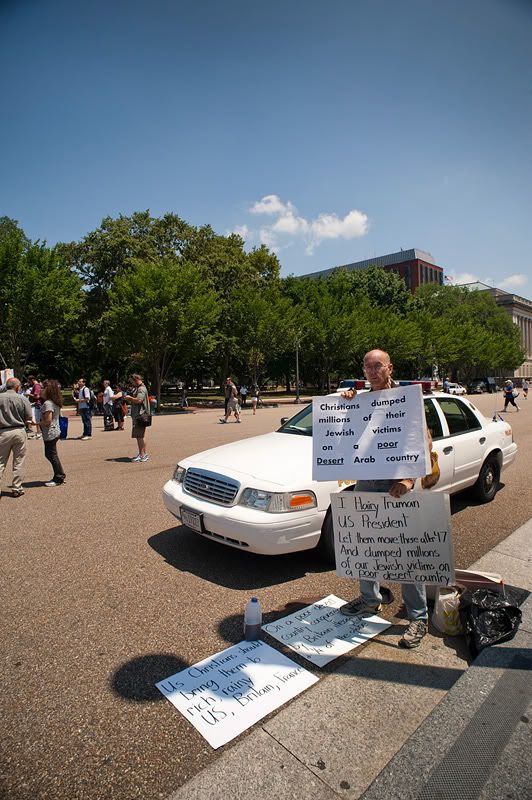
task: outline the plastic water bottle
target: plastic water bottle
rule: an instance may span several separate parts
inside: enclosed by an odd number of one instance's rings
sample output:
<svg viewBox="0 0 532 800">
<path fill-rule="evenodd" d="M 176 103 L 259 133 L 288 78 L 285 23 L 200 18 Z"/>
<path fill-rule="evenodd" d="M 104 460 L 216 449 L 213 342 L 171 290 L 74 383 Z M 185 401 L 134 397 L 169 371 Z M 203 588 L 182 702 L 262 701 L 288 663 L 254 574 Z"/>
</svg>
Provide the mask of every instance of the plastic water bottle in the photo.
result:
<svg viewBox="0 0 532 800">
<path fill-rule="evenodd" d="M 244 615 L 244 636 L 247 641 L 253 641 L 258 639 L 262 623 L 262 612 L 260 603 L 257 597 L 252 597 L 246 604 Z"/>
</svg>

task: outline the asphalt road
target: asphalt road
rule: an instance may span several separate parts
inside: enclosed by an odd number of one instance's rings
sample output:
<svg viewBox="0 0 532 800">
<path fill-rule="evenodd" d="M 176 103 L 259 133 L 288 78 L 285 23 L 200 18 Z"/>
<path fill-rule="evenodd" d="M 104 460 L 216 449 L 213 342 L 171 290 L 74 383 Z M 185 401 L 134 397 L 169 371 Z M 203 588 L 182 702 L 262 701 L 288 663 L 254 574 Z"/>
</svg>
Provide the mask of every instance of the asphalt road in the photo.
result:
<svg viewBox="0 0 532 800">
<path fill-rule="evenodd" d="M 352 582 L 336 577 L 312 552 L 273 558 L 239 552 L 204 539 L 176 524 L 162 504 L 161 489 L 178 459 L 208 447 L 275 429 L 286 409 L 261 409 L 255 418 L 245 409 L 242 425 L 218 425 L 218 410 L 157 418 L 149 433 L 150 462 L 135 465 L 126 459 L 136 451 L 128 431 L 103 433 L 101 418 L 96 418 L 93 440 L 84 442 L 71 438 L 59 446 L 69 482 L 53 490 L 42 485 L 50 476 L 41 441 L 29 441 L 25 496 L 15 500 L 4 493 L 0 503 L 2 613 L 0 635 L 2 689 L 0 707 L 3 730 L 0 740 L 0 797 L 12 800 L 100 800 L 165 797 L 225 750 L 214 751 L 154 687 L 155 682 L 240 640 L 243 608 L 250 595 L 259 594 L 267 620 L 279 612 L 332 593 L 348 599 L 354 595 Z M 529 459 L 532 442 L 532 403 L 521 399 L 522 412 L 506 414 L 521 449 L 515 462 L 503 476 L 504 485 L 492 504 L 478 506 L 466 493 L 452 500 L 456 567 L 466 567 L 531 517 Z M 475 396 L 479 408 L 490 415 L 499 396 Z M 70 436 L 80 435 L 81 423 L 75 417 L 70 424 Z"/>
</svg>

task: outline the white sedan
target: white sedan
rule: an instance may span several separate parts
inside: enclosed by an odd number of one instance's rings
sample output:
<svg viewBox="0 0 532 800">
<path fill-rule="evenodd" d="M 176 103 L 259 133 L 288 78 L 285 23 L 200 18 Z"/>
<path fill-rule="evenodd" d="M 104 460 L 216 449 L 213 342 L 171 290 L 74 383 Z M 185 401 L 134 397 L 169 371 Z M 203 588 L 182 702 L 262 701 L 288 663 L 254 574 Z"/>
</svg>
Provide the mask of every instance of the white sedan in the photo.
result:
<svg viewBox="0 0 532 800">
<path fill-rule="evenodd" d="M 463 395 L 467 393 L 466 388 L 461 385 L 457 383 L 449 383 L 449 394 L 458 395 Z"/>
<path fill-rule="evenodd" d="M 317 482 L 312 479 L 312 405 L 308 405 L 284 423 L 278 431 L 220 446 L 183 459 L 176 467 L 173 477 L 164 485 L 163 496 L 167 509 L 185 525 L 204 537 L 250 552 L 275 555 L 318 547 L 328 559 L 333 560 L 334 554 L 330 508 L 330 494 L 345 489 L 350 482 L 338 481 Z M 468 400 L 436 392 L 424 396 L 426 421 L 432 433 L 434 450 L 438 453 L 441 477 L 433 491 L 457 492 L 472 487 L 479 502 L 490 502 L 496 494 L 502 470 L 514 460 L 517 450 L 510 425 L 501 419 L 489 420 Z"/>
</svg>

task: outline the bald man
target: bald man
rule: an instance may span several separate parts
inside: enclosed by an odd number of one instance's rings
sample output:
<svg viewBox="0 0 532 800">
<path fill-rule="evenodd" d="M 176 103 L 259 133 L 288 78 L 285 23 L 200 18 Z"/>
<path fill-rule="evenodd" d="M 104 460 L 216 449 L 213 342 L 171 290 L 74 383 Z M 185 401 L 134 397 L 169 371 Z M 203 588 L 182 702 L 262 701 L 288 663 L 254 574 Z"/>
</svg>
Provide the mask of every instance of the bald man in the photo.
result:
<svg viewBox="0 0 532 800">
<path fill-rule="evenodd" d="M 24 465 L 26 453 L 27 435 L 27 430 L 33 424 L 31 407 L 28 399 L 18 393 L 20 388 L 20 381 L 16 378 L 9 378 L 6 382 L 6 390 L 0 394 L 0 483 L 11 453 L 13 468 L 12 493 L 13 497 L 21 497 L 24 493 L 22 486 Z"/>
<path fill-rule="evenodd" d="M 428 614 L 425 586 L 405 583 L 401 584 L 403 600 L 406 608 L 409 624 L 398 643 L 402 647 L 411 648 L 418 647 L 427 632 Z M 376 349 L 366 353 L 364 357 L 364 373 L 371 386 L 371 392 L 394 388 L 392 377 L 393 365 L 388 354 L 384 351 Z M 383 599 L 378 581 L 360 580 L 361 596 L 341 607 L 340 611 L 347 616 L 366 616 L 378 613 L 382 608 Z M 366 480 L 358 480 L 354 491 L 377 492 L 387 492 L 397 499 L 414 488 L 415 479 L 411 478 L 402 479 Z M 350 389 L 342 394 L 348 399 L 353 399 L 357 390 Z"/>
</svg>

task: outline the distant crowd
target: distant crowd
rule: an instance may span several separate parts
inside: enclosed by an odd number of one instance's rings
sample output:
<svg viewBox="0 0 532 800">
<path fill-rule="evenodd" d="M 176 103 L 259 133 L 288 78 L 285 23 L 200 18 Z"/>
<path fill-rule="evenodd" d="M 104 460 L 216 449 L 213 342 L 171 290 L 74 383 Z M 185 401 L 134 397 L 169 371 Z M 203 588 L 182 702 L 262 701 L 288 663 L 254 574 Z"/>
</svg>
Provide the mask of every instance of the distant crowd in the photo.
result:
<svg viewBox="0 0 532 800">
<path fill-rule="evenodd" d="M 13 475 L 11 487 L 13 497 L 21 497 L 24 493 L 23 484 L 28 437 L 43 440 L 45 457 L 51 464 L 53 475 L 44 485 L 50 488 L 63 485 L 66 481 L 66 474 L 58 453 L 59 439 L 66 438 L 68 427 L 68 418 L 61 414 L 63 395 L 59 382 L 54 379 L 39 380 L 33 375 L 23 385 L 17 377 L 10 377 L 0 389 L 0 483 L 10 457 L 12 457 Z M 104 419 L 104 431 L 123 430 L 125 417 L 129 412 L 132 420 L 132 436 L 136 441 L 138 453 L 131 458 L 131 462 L 145 462 L 150 459 L 146 449 L 146 430 L 151 424 L 156 399 L 150 397 L 141 375 L 132 373 L 127 384 L 112 384 L 104 379 L 102 391 L 96 395 L 87 385 L 85 378 L 80 378 L 72 388 L 72 396 L 83 425 L 81 440 L 86 441 L 92 439 L 92 416 L 101 409 Z"/>
<path fill-rule="evenodd" d="M 66 481 L 66 473 L 59 455 L 58 446 L 60 439 L 67 437 L 69 419 L 62 412 L 64 397 L 61 385 L 54 379 L 40 380 L 32 374 L 24 383 L 12 376 L 0 388 L 0 484 L 10 457 L 12 458 L 13 476 L 11 487 L 12 496 L 19 497 L 24 494 L 23 482 L 25 470 L 27 438 L 42 439 L 44 446 L 44 454 L 53 469 L 52 477 L 43 484 L 50 488 L 63 485 Z M 151 425 L 157 402 L 154 396 L 149 395 L 141 374 L 132 374 L 126 383 L 118 383 L 105 380 L 96 392 L 88 386 L 85 378 L 81 377 L 71 386 L 71 395 L 82 422 L 81 442 L 91 440 L 93 433 L 92 417 L 97 413 L 103 417 L 104 431 L 124 431 L 126 417 L 130 415 L 132 422 L 132 436 L 136 441 L 137 453 L 131 458 L 131 462 L 144 463 L 150 458 L 146 448 L 146 431 Z M 241 423 L 241 410 L 249 402 L 254 416 L 261 402 L 260 389 L 257 383 L 237 385 L 229 375 L 224 382 L 224 415 L 219 422 L 226 423 L 233 414 L 236 423 Z"/>
</svg>

